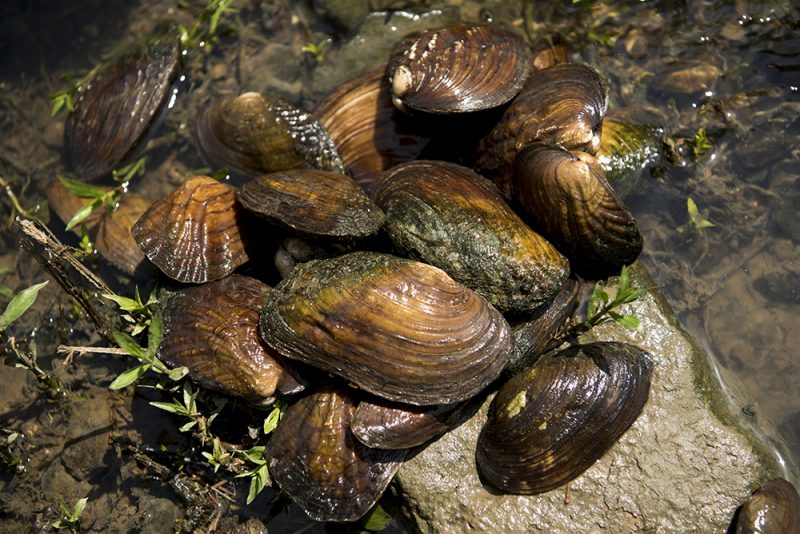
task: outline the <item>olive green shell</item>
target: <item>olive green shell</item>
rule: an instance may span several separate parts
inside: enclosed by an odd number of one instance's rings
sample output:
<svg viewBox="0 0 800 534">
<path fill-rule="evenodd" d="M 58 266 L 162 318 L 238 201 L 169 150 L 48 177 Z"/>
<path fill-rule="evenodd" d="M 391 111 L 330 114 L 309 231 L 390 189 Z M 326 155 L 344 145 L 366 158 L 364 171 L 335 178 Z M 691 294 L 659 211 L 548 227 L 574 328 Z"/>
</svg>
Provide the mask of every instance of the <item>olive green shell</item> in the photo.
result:
<svg viewBox="0 0 800 534">
<path fill-rule="evenodd" d="M 593 464 L 620 438 L 639 416 L 648 398 L 652 368 L 650 357 L 637 347 L 621 343 L 607 342 L 572 347 L 542 361 L 526 371 L 517 375 L 501 387 L 491 404 L 489 418 L 479 437 L 476 456 L 479 471 L 484 480 L 496 488 L 513 494 L 537 494 L 552 490 L 577 477 Z"/>
<path fill-rule="evenodd" d="M 258 317 L 265 294 L 270 290 L 269 286 L 249 277 L 234 274 L 221 280 L 185 289 L 170 296 L 162 306 L 164 336 L 158 348 L 158 357 L 173 367 L 187 366 L 190 379 L 204 386 L 232 396 L 240 397 L 253 404 L 270 404 L 278 392 L 284 394 L 295 393 L 303 389 L 290 365 L 265 344 L 258 334 Z"/>
<path fill-rule="evenodd" d="M 459 282 L 476 291 L 502 311 L 531 311 L 551 299 L 569 275 L 569 262 L 546 240 L 527 226 L 508 206 L 492 183 L 466 167 L 440 161 L 416 161 L 399 165 L 386 172 L 376 189 L 376 201 L 384 210 L 387 216 L 385 228 L 398 248 L 408 255 L 441 268 Z"/>
<path fill-rule="evenodd" d="M 197 138 L 201 151 L 210 163 L 218 167 L 226 167 L 242 174 L 249 175 L 300 168 L 314 168 L 344 172 L 338 153 L 325 128 L 310 114 L 283 100 L 254 92 L 249 92 L 237 96 L 231 94 L 221 95 L 206 106 L 198 115 L 196 125 Z"/>
<path fill-rule="evenodd" d="M 269 461 L 269 471 L 282 490 L 315 521 L 353 521 L 361 517 L 376 503 L 395 474 L 406 455 L 406 450 L 385 450 L 369 449 L 355 438 L 349 428 L 355 406 L 351 393 L 339 388 L 327 387 L 306 397 L 289 407 L 270 439 L 265 454 Z"/>
<path fill-rule="evenodd" d="M 506 110 L 495 128 L 481 141 L 476 166 L 481 174 L 493 180 L 507 198 L 511 198 L 510 174 L 514 160 L 521 149 L 532 142 L 559 144 L 567 148 L 594 153 L 599 146 L 602 121 L 607 108 L 607 87 L 600 75 L 592 68 L 586 65 L 569 63 L 556 65 L 543 69 L 534 71 L 520 94 Z"/>
<path fill-rule="evenodd" d="M 261 175 L 245 184 L 236 196 L 244 207 L 275 226 L 289 230 L 302 236 L 340 238 L 360 238 L 376 233 L 383 223 L 384 215 L 380 208 L 369 199 L 355 180 L 341 173 L 309 169 L 299 169 Z"/>
<path fill-rule="evenodd" d="M 457 402 L 472 397 L 497 377 L 505 366 L 510 348 L 510 328 L 499 312 L 476 293 L 456 282 L 438 268 L 414 261 L 372 252 L 356 252 L 335 258 L 311 261 L 298 266 L 267 295 L 260 322 L 262 338 L 281 354 L 338 375 L 362 389 L 387 399 L 419 405 Z"/>
<path fill-rule="evenodd" d="M 559 146 L 535 143 L 524 148 L 515 161 L 512 183 L 517 202 L 525 211 L 537 229 L 567 255 L 574 271 L 587 278 L 599 279 L 618 274 L 622 266 L 631 264 L 640 254 L 643 244 L 642 237 L 631 212 L 606 181 L 604 172 L 593 156 L 582 152 L 571 152 Z"/>
</svg>

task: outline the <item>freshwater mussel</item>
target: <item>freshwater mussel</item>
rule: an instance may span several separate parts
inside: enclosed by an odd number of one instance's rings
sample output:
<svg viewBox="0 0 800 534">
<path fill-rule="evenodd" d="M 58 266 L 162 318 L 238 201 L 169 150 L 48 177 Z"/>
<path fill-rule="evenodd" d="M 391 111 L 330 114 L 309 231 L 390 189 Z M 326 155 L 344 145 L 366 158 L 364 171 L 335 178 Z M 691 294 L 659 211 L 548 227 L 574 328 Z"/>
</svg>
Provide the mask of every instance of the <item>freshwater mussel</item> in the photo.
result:
<svg viewBox="0 0 800 534">
<path fill-rule="evenodd" d="M 184 289 L 169 296 L 162 306 L 164 336 L 158 348 L 158 358 L 175 367 L 186 366 L 191 379 L 206 387 L 242 398 L 254 405 L 272 404 L 277 393 L 284 395 L 301 391 L 304 386 L 296 376 L 297 372 L 262 341 L 258 333 L 258 318 L 265 294 L 270 290 L 269 286 L 255 279 L 234 274 L 221 280 Z"/>
<path fill-rule="evenodd" d="M 249 175 L 300 168 L 313 168 L 343 172 L 341 161 L 332 140 L 323 126 L 310 114 L 281 99 L 254 92 L 248 92 L 240 95 L 225 94 L 216 98 L 201 111 L 196 122 L 196 133 L 199 146 L 206 159 L 216 166 L 229 168 L 239 173 Z"/>
<path fill-rule="evenodd" d="M 533 55 L 523 39 L 511 31 L 496 25 L 455 24 L 441 29 L 429 31 L 407 37 L 396 44 L 387 68 L 387 76 L 391 86 L 393 103 L 401 110 L 409 108 L 430 113 L 455 113 L 481 111 L 505 104 L 518 94 L 530 74 L 533 63 Z"/>
<path fill-rule="evenodd" d="M 381 253 L 355 252 L 334 258 L 312 261 L 298 266 L 268 294 L 261 318 L 261 333 L 267 343 L 285 357 L 302 361 L 341 377 L 369 392 L 387 399 L 419 405 L 458 402 L 474 396 L 497 377 L 505 365 L 510 349 L 510 328 L 499 312 L 476 293 L 456 282 L 440 269 L 426 264 Z"/>
<path fill-rule="evenodd" d="M 528 227 L 508 206 L 492 183 L 468 168 L 452 163 L 422 160 L 401 164 L 387 171 L 375 190 L 376 202 L 386 211 L 387 217 L 385 228 L 396 246 L 406 254 L 441 268 L 459 282 L 476 291 L 502 311 L 529 312 L 552 299 L 569 274 L 569 263 L 549 242 Z"/>
<path fill-rule="evenodd" d="M 123 51 L 114 59 L 102 67 L 92 79 L 78 90 L 73 110 L 66 121 L 64 132 L 66 153 L 76 176 L 83 180 L 91 181 L 105 176 L 131 153 L 143 139 L 159 111 L 165 104 L 180 69 L 180 50 L 177 30 L 171 26 L 165 26 L 143 41 Z"/>
<path fill-rule="evenodd" d="M 735 534 L 800 534 L 800 496 L 796 488 L 788 480 L 778 478 L 768 481 L 744 502 L 739 512 L 735 530 Z"/>
<path fill-rule="evenodd" d="M 650 357 L 643 351 L 631 345 L 613 342 L 598 342 L 569 348 L 545 359 L 505 383 L 491 403 L 489 419 L 479 437 L 476 457 L 479 471 L 484 480 L 497 489 L 516 494 L 539 494 L 556 488 L 580 475 L 606 452 L 634 422 L 641 412 L 648 398 L 652 368 Z"/>
<path fill-rule="evenodd" d="M 247 227 L 244 223 L 244 210 L 236 201 L 234 187 L 205 176 L 195 176 L 152 205 L 133 226 L 132 234 L 142 251 L 164 274 L 177 281 L 188 283 L 201 283 L 220 279 L 230 274 L 250 258 L 245 246 L 249 239 Z"/>
</svg>

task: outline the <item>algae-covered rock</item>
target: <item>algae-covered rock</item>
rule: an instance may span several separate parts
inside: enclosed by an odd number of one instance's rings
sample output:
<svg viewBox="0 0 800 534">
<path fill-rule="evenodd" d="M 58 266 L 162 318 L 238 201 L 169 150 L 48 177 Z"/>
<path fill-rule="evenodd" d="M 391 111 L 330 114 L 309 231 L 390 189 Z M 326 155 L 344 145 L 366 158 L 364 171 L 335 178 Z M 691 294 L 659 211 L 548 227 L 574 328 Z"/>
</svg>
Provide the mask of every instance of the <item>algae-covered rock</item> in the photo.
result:
<svg viewBox="0 0 800 534">
<path fill-rule="evenodd" d="M 400 515 L 411 530 L 429 533 L 484 532 L 723 532 L 729 525 L 735 510 L 748 495 L 766 479 L 783 474 L 775 455 L 755 439 L 755 434 L 738 420 L 723 400 L 704 353 L 678 325 L 670 308 L 654 290 L 625 310 L 636 315 L 642 323 L 638 330 L 629 330 L 612 323 L 595 328 L 581 340 L 615 340 L 633 344 L 651 353 L 654 366 L 650 398 L 638 420 L 598 462 L 568 485 L 537 496 L 504 495 L 481 484 L 475 466 L 476 439 L 485 420 L 490 398 L 473 418 L 428 447 L 403 466 L 390 490 L 401 498 Z M 655 287 L 647 274 L 637 269 L 637 283 L 645 287 Z"/>
</svg>

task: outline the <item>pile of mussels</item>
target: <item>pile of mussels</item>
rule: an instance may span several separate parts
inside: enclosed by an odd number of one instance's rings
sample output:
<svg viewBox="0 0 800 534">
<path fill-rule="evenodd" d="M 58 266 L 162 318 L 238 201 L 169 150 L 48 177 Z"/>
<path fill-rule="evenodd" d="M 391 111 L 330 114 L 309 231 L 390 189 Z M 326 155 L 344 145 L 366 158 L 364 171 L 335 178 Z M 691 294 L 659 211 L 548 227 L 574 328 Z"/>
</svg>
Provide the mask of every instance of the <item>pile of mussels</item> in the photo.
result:
<svg viewBox="0 0 800 534">
<path fill-rule="evenodd" d="M 263 406 L 281 395 L 294 399 L 266 448 L 272 477 L 315 520 L 351 521 L 363 516 L 376 502 L 410 450 L 450 430 L 489 386 L 519 370 L 497 391 L 475 455 L 483 482 L 507 493 L 534 494 L 548 491 L 577 477 L 603 455 L 636 420 L 648 398 L 652 361 L 637 347 L 611 342 L 575 346 L 538 358 L 575 306 L 578 277 L 604 279 L 638 258 L 643 242 L 632 215 L 611 187 L 595 154 L 638 143 L 613 129 L 611 141 L 600 143 L 608 92 L 602 77 L 588 65 L 567 62 L 563 51 L 549 48 L 536 55 L 518 35 L 498 26 L 459 24 L 407 37 L 396 46 L 385 68 L 362 74 L 328 95 L 313 114 L 264 94 L 221 95 L 207 104 L 195 121 L 197 146 L 210 164 L 251 178 L 240 188 L 203 176 L 195 176 L 153 204 L 130 191 L 115 210 L 88 221 L 97 250 L 120 269 L 133 274 L 147 259 L 172 280 L 189 285 L 163 303 L 164 337 L 157 354 L 172 366 L 187 366 L 192 381 Z M 76 175 L 88 180 L 103 178 L 141 144 L 149 125 L 172 95 L 181 53 L 173 33 L 159 33 L 110 62 L 81 92 L 65 127 L 65 146 Z M 274 259 L 283 279 L 273 288 L 234 271 L 252 258 L 252 250 L 274 233 L 287 237 Z M 66 220 L 82 204 L 55 182 L 50 189 L 51 206 Z M 508 319 L 523 324 L 513 334 Z"/>
</svg>

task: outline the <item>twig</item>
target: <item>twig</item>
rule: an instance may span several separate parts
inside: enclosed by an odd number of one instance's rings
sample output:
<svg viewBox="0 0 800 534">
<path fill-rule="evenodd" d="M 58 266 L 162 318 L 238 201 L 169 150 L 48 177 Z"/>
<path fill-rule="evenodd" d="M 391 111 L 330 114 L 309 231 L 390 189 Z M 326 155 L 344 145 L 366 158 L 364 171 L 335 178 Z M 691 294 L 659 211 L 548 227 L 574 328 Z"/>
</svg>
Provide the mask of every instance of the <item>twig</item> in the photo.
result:
<svg viewBox="0 0 800 534">
<path fill-rule="evenodd" d="M 13 191 L 9 183 L 0 175 L 0 185 L 4 190 L 10 201 L 15 211 L 19 213 L 26 218 L 35 220 L 41 222 L 41 219 L 33 215 L 27 210 L 22 207 L 17 197 Z"/>
<path fill-rule="evenodd" d="M 59 345 L 57 348 L 57 353 L 62 354 L 68 354 L 64 360 L 64 364 L 69 365 L 77 352 L 78 357 L 88 353 L 125 355 L 129 354 L 121 348 L 115 347 L 100 347 L 78 346 L 71 346 Z"/>
</svg>

